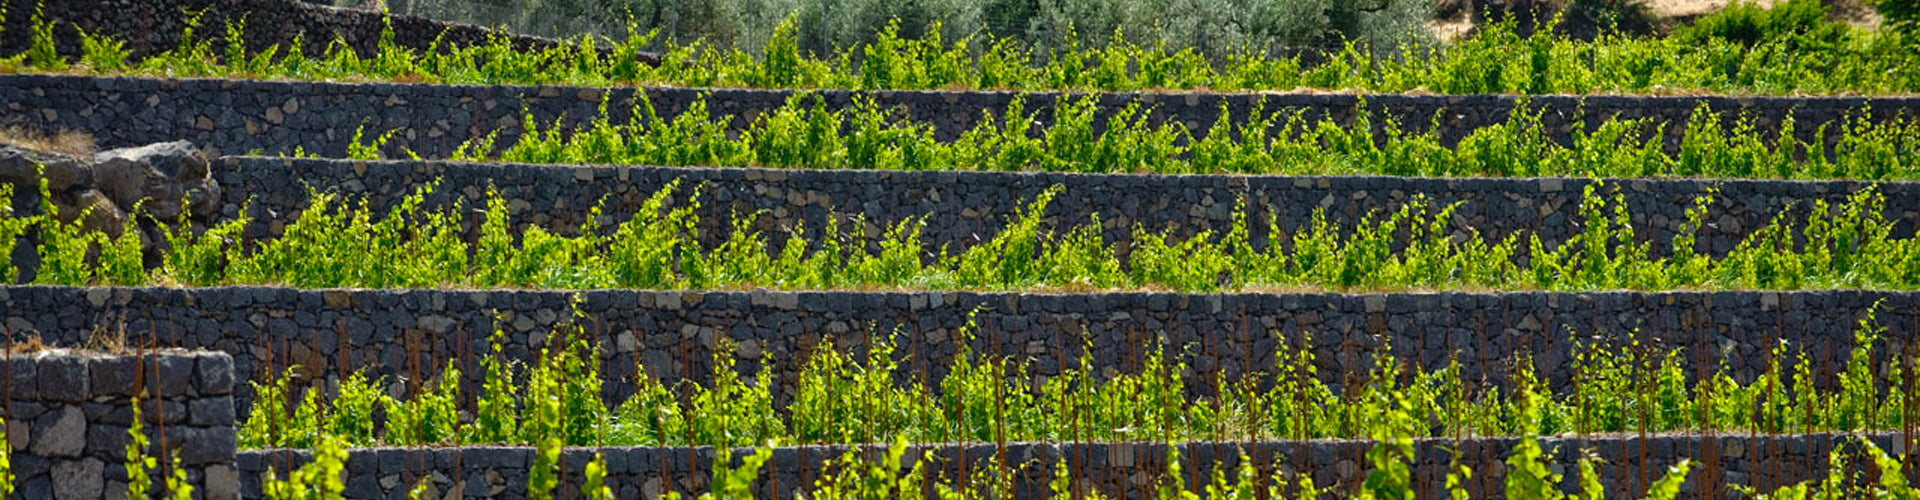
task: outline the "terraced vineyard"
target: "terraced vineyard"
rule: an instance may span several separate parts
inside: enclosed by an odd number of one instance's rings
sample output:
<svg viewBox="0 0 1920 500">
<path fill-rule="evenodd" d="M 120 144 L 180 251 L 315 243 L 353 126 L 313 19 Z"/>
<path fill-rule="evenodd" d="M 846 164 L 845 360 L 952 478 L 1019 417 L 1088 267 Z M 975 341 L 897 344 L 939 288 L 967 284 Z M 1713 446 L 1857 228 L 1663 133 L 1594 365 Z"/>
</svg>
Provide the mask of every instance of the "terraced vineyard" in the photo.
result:
<svg viewBox="0 0 1920 500">
<path fill-rule="evenodd" d="M 1920 101 L 1911 97 L 1920 54 L 1896 4 L 1881 27 L 1806 18 L 1818 2 L 1732 9 L 1665 36 L 1605 35 L 1586 41 L 1494 23 L 1459 41 L 1380 52 L 1360 43 L 1310 58 L 1243 50 L 1227 57 L 1129 42 L 1042 48 L 985 36 L 955 41 L 894 26 L 854 53 L 836 58 L 802 51 L 791 20 L 754 53 L 655 38 L 542 40 L 423 20 L 275 2 L 209 1 L 199 10 L 140 0 L 118 13 L 0 3 L 0 121 L 0 299 L 7 447 L 0 447 L 0 497 L 45 498 L 1235 498 L 1915 498 L 1920 421 Z M 1305 87 L 1390 94 L 1273 93 Z"/>
</svg>

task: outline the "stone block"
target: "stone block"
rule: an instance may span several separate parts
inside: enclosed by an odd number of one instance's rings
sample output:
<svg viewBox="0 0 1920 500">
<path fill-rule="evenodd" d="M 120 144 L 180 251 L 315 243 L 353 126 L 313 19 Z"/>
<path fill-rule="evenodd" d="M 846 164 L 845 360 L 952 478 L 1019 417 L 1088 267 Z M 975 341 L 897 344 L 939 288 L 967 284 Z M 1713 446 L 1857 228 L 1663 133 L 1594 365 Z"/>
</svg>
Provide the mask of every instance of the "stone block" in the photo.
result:
<svg viewBox="0 0 1920 500">
<path fill-rule="evenodd" d="M 86 446 L 87 426 L 83 411 L 78 406 L 66 406 L 57 411 L 42 416 L 34 425 L 30 450 L 35 456 L 59 458 L 79 456 Z"/>
<path fill-rule="evenodd" d="M 52 467 L 54 493 L 53 498 L 60 500 L 92 500 L 101 498 L 105 490 L 104 462 L 97 459 L 89 459 L 55 462 Z"/>
<path fill-rule="evenodd" d="M 202 395 L 220 395 L 231 394 L 236 377 L 235 376 L 233 358 L 224 353 L 202 353 L 196 357 L 195 389 Z"/>
<path fill-rule="evenodd" d="M 35 367 L 39 394 L 50 400 L 73 402 L 83 401 L 91 397 L 86 361 L 79 357 L 59 355 L 41 357 L 34 362 L 39 366 Z"/>
<path fill-rule="evenodd" d="M 154 357 L 150 362 L 155 365 L 154 371 L 159 375 L 149 389 L 156 391 L 155 397 L 167 397 L 190 395 L 196 369 L 195 358 L 189 356 L 167 355 Z"/>
<path fill-rule="evenodd" d="M 228 396 L 220 397 L 203 397 L 190 400 L 188 404 L 188 424 L 196 426 L 207 426 L 232 427 L 237 423 L 232 397 Z"/>
<path fill-rule="evenodd" d="M 88 360 L 88 369 L 90 376 L 90 388 L 94 397 L 111 397 L 124 398 L 133 396 L 136 388 L 136 379 L 141 378 L 139 365 L 134 357 L 124 356 L 112 356 L 92 358 Z"/>
</svg>

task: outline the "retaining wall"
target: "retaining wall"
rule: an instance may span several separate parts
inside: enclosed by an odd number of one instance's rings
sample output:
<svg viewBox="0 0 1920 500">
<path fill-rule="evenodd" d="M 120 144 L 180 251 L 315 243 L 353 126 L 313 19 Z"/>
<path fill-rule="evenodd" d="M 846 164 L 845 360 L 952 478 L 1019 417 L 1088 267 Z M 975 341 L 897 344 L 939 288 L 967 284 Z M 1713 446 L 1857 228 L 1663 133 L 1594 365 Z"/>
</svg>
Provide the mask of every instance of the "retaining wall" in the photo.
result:
<svg viewBox="0 0 1920 500">
<path fill-rule="evenodd" d="M 1160 176 L 1020 173 L 504 165 L 406 161 L 378 162 L 231 157 L 214 161 L 213 177 L 228 189 L 220 218 L 235 218 L 249 202 L 258 222 L 251 236 L 273 236 L 308 204 L 308 188 L 366 197 L 378 214 L 421 186 L 437 182 L 434 201 L 443 205 L 455 198 L 466 207 L 484 207 L 488 187 L 497 187 L 513 212 L 513 221 L 571 233 L 598 201 L 605 200 L 603 228 L 624 222 L 664 185 L 678 178 L 682 195 L 700 189 L 701 237 L 710 248 L 729 238 L 733 215 L 762 212 L 756 226 L 778 249 L 794 226 L 802 223 L 817 236 L 829 216 L 865 216 L 869 240 L 879 240 L 887 226 L 910 217 L 926 217 L 922 239 L 931 250 L 945 246 L 955 254 L 1001 232 L 1012 215 L 1054 185 L 1065 188 L 1045 213 L 1054 228 L 1084 225 L 1097 213 L 1109 245 L 1130 241 L 1135 224 L 1184 237 L 1211 230 L 1216 238 L 1230 230 L 1236 205 L 1245 200 L 1249 234 L 1256 248 L 1266 248 L 1269 217 L 1288 235 L 1308 226 L 1316 209 L 1325 211 L 1330 221 L 1350 227 L 1370 214 L 1385 218 L 1416 196 L 1425 196 L 1435 210 L 1459 202 L 1451 230 L 1458 236 L 1474 230 L 1493 241 L 1516 233 L 1558 243 L 1580 232 L 1580 203 L 1591 180 L 1556 178 L 1486 179 L 1200 175 Z M 1795 224 L 1804 224 L 1804 210 L 1818 199 L 1836 203 L 1873 184 L 1854 182 L 1614 179 L 1598 192 L 1624 195 L 1637 236 L 1650 243 L 1654 255 L 1666 255 L 1695 198 L 1718 189 L 1706 226 L 1695 231 L 1699 252 L 1726 253 L 1782 211 L 1797 208 Z M 1894 236 L 1906 237 L 1920 219 L 1920 183 L 1882 183 L 1886 219 L 1895 223 Z M 466 217 L 474 238 L 480 217 Z"/>
<path fill-rule="evenodd" d="M 165 457 L 177 452 L 199 499 L 263 498 L 263 483 L 309 461 L 303 450 L 236 450 L 231 388 L 235 375 L 231 358 L 222 353 L 157 351 L 143 357 L 50 351 L 5 356 L 7 418 L 16 491 L 25 498 L 112 498 L 125 489 L 124 448 L 132 415 L 129 398 L 144 385 L 146 430 L 156 443 L 152 452 Z M 1542 441 L 1550 469 L 1566 474 L 1559 487 L 1575 489 L 1576 461 L 1587 452 L 1600 459 L 1597 477 L 1615 497 L 1637 498 L 1649 482 L 1683 458 L 1700 462 L 1684 487 L 1682 498 L 1717 498 L 1727 483 L 1767 488 L 1825 476 L 1829 451 L 1862 436 L 1898 457 L 1908 452 L 1914 436 L 1875 432 L 1861 436 L 1826 434 L 1779 436 L 1658 435 L 1643 437 L 1550 438 Z M 904 453 L 904 469 L 924 463 L 928 480 L 946 483 L 984 471 L 1010 478 L 1014 498 L 1044 496 L 1056 466 L 1063 466 L 1080 492 L 1097 490 L 1115 498 L 1148 498 L 1167 477 L 1168 445 L 1138 442 L 1098 443 L 917 444 Z M 512 447 L 350 449 L 345 466 L 346 499 L 397 498 L 426 478 L 431 498 L 524 498 L 534 450 Z M 1372 445 L 1364 441 L 1315 440 L 1178 443 L 1185 485 L 1198 491 L 1217 467 L 1229 471 L 1248 460 L 1263 478 L 1311 478 L 1332 497 L 1352 493 L 1372 467 L 1364 455 Z M 716 449 L 677 447 L 616 447 L 599 449 L 569 449 L 562 453 L 559 498 L 573 498 L 584 481 L 583 467 L 597 451 L 607 458 L 607 483 L 620 498 L 651 498 L 669 490 L 691 495 L 707 488 Z M 1415 443 L 1411 485 L 1424 495 L 1441 493 L 1450 464 L 1457 463 L 1476 471 L 1465 487 L 1477 497 L 1500 498 L 1506 459 L 1517 440 L 1509 438 L 1423 439 Z M 849 446 L 776 447 L 753 487 L 760 498 L 790 498 L 834 470 L 827 462 L 846 455 Z M 882 460 L 880 447 L 855 449 L 869 460 Z M 1856 461 L 1853 466 L 1870 482 L 1874 474 Z M 752 450 L 734 450 L 734 466 Z"/>
<path fill-rule="evenodd" d="M 1504 386 L 1517 353 L 1530 353 L 1540 375 L 1559 385 L 1572 374 L 1569 356 L 1577 344 L 1617 345 L 1631 339 L 1656 349 L 1687 349 L 1683 360 L 1706 374 L 1723 365 L 1737 380 L 1749 380 L 1767 366 L 1770 349 L 1783 340 L 1805 353 L 1823 385 L 1845 365 L 1859 320 L 1874 306 L 1884 331 L 1876 360 L 1904 351 L 1920 332 L 1920 294 L 1895 292 L 1427 293 L 1378 295 L 1101 293 L 1068 295 L 955 293 L 650 291 L 303 290 L 257 287 L 179 289 L 133 288 L 0 287 L 0 321 L 16 339 L 32 334 L 59 345 L 80 345 L 96 328 L 125 329 L 130 341 L 230 352 L 240 376 L 257 379 L 295 365 L 304 380 L 334 380 L 355 369 L 386 380 L 400 394 L 400 375 L 422 379 L 408 368 L 461 364 L 469 387 L 479 387 L 480 361 L 493 349 L 490 333 L 500 329 L 505 356 L 527 360 L 573 313 L 577 295 L 584 333 L 600 344 L 605 397 L 617 403 L 629 395 L 637 368 L 663 380 L 709 381 L 711 354 L 730 339 L 738 371 L 749 376 L 771 363 L 776 401 L 784 401 L 811 352 L 825 339 L 844 350 L 862 354 L 873 335 L 892 337 L 903 360 L 895 378 L 939 385 L 962 341 L 977 353 L 999 353 L 1027 363 L 1032 377 L 1046 377 L 1078 362 L 1087 344 L 1094 369 L 1134 372 L 1159 341 L 1182 363 L 1192 392 L 1208 395 L 1213 373 L 1229 380 L 1251 371 L 1270 372 L 1279 349 L 1312 351 L 1321 379 L 1336 386 L 1370 370 L 1374 353 L 1386 352 L 1430 371 L 1458 359 L 1464 379 L 1476 386 Z M 971 316 L 977 325 L 970 341 L 961 334 Z M 237 390 L 243 416 L 251 391 Z"/>
<path fill-rule="evenodd" d="M 95 354 L 70 351 L 41 351 L 6 355 L 6 422 L 15 492 L 23 498 L 109 498 L 127 491 L 126 453 L 133 416 L 130 399 L 144 387 L 143 413 L 144 431 L 151 444 L 147 454 L 165 464 L 175 453 L 200 499 L 238 499 L 235 451 L 234 368 L 231 357 L 223 353 L 151 352 L 144 356 Z M 165 491 L 163 480 L 170 464 L 154 474 L 157 492 Z"/>
<path fill-rule="evenodd" d="M 135 59 L 175 49 L 192 13 L 203 12 L 195 36 L 199 40 L 212 40 L 218 50 L 226 44 L 226 24 L 246 21 L 245 41 L 253 54 L 278 43 L 283 55 L 297 35 L 302 35 L 302 53 L 310 57 L 321 56 L 337 37 L 363 57 L 373 55 L 388 18 L 377 11 L 341 9 L 292 0 L 33 0 L 0 0 L 7 14 L 0 30 L 0 53 L 9 56 L 23 52 L 30 46 L 36 5 L 43 9 L 42 19 L 59 22 L 53 32 L 57 49 L 66 57 L 78 57 L 82 52 L 78 27 L 97 35 L 107 35 L 124 42 Z M 424 51 L 439 36 L 441 43 L 468 46 L 487 43 L 491 29 L 466 24 L 442 22 L 415 16 L 395 15 L 390 18 L 396 45 Z M 501 33 L 521 48 L 543 48 L 555 45 L 550 39 Z"/>
<path fill-rule="evenodd" d="M 1765 489 L 1826 477 L 1829 452 L 1842 442 L 1850 446 L 1854 436 L 1818 434 L 1807 436 L 1654 436 L 1650 438 L 1550 438 L 1542 441 L 1548 467 L 1561 474 L 1560 491 L 1578 491 L 1578 460 L 1586 451 L 1601 459 L 1595 469 L 1610 498 L 1641 498 L 1647 486 L 1684 458 L 1697 461 L 1680 498 L 1723 498 L 1729 483 Z M 942 485 L 974 472 L 999 470 L 995 456 L 1005 456 L 1015 498 L 1047 498 L 1055 465 L 1064 460 L 1075 488 L 1083 495 L 1097 490 L 1108 498 L 1153 498 L 1166 473 L 1167 445 L 1148 443 L 1013 443 L 1002 448 L 989 444 L 911 446 L 903 457 L 903 472 L 926 459 L 929 475 L 943 476 Z M 471 447 L 432 449 L 361 449 L 348 453 L 346 498 L 395 498 L 431 474 L 431 498 L 524 498 L 533 455 L 532 449 Z M 1242 459 L 1252 461 L 1266 485 L 1272 485 L 1275 470 L 1290 481 L 1304 474 L 1328 492 L 1323 498 L 1349 498 L 1372 469 L 1364 453 L 1373 445 L 1358 441 L 1269 441 L 1179 444 L 1183 482 L 1191 490 L 1204 492 L 1216 466 L 1232 481 Z M 652 498 L 670 489 L 691 497 L 707 490 L 716 451 L 710 448 L 615 448 L 565 450 L 559 498 L 573 498 L 583 480 L 583 468 L 596 451 L 606 458 L 608 469 L 607 484 L 618 498 Z M 1503 498 L 1507 458 L 1517 440 L 1509 438 L 1475 438 L 1462 440 L 1426 439 L 1416 442 L 1411 484 L 1421 498 L 1445 498 L 1445 477 L 1454 458 L 1474 472 L 1464 487 L 1476 498 Z M 845 446 L 776 447 L 755 484 L 757 498 L 793 498 L 831 470 L 824 462 L 844 455 Z M 263 478 L 305 463 L 309 454 L 300 450 L 248 450 L 238 454 L 244 492 L 256 494 Z M 1905 449 L 1905 437 L 1893 434 L 1865 435 L 1890 454 Z M 883 448 L 863 449 L 869 460 L 883 460 Z M 733 450 L 735 467 L 751 449 Z"/>
<path fill-rule="evenodd" d="M 753 225 L 773 248 L 781 248 L 795 227 L 804 225 L 817 241 L 830 216 L 844 224 L 863 216 L 866 242 L 874 250 L 890 225 L 909 218 L 925 218 L 921 238 L 926 248 L 959 253 L 1001 232 L 1014 214 L 1055 185 L 1063 189 L 1044 214 L 1047 227 L 1059 231 L 1085 225 L 1097 214 L 1102 236 L 1124 260 L 1136 226 L 1184 239 L 1208 230 L 1217 239 L 1232 229 L 1235 209 L 1244 201 L 1250 243 L 1258 250 L 1269 246 L 1269 219 L 1281 230 L 1281 244 L 1310 225 L 1317 210 L 1345 230 L 1371 215 L 1381 220 L 1418 197 L 1435 209 L 1458 203 L 1448 233 L 1459 238 L 1476 231 L 1489 241 L 1536 236 L 1554 246 L 1583 230 L 1579 207 L 1592 180 L 1560 178 L 1489 178 L 1316 177 L 1211 175 L 1156 176 L 1081 174 L 573 166 L 397 161 L 376 162 L 226 156 L 210 163 L 213 180 L 226 188 L 215 219 L 236 219 L 244 207 L 255 221 L 246 234 L 253 238 L 277 237 L 310 202 L 310 189 L 365 199 L 377 216 L 422 186 L 436 186 L 427 206 L 441 210 L 456 202 L 469 209 L 484 207 L 489 187 L 499 189 L 518 231 L 533 226 L 572 235 L 596 204 L 605 209 L 597 224 L 604 233 L 629 219 L 653 194 L 675 179 L 682 183 L 675 206 L 688 206 L 698 190 L 699 239 L 710 249 L 729 239 L 737 214 L 758 214 Z M 1595 192 L 1624 198 L 1636 236 L 1656 258 L 1670 255 L 1673 238 L 1687 225 L 1686 211 L 1698 196 L 1716 193 L 1704 226 L 1691 231 L 1699 252 L 1722 256 L 1783 212 L 1797 229 L 1815 200 L 1838 204 L 1861 189 L 1876 188 L 1886 201 L 1881 215 L 1892 224 L 1892 238 L 1911 237 L 1920 218 L 1920 183 L 1869 183 L 1842 181 L 1799 181 L 1608 179 Z M 31 237 L 19 240 L 11 259 L 22 282 L 30 282 L 37 264 Z M 30 213 L 40 206 L 30 190 L 13 200 L 17 213 Z M 476 239 L 482 217 L 470 213 L 463 219 L 469 240 Z"/>
<path fill-rule="evenodd" d="M 414 84 L 279 82 L 191 79 L 106 78 L 50 75 L 0 75 L 0 102 L 6 102 L 4 121 L 45 129 L 68 129 L 92 132 L 104 146 L 114 147 L 186 139 L 223 153 L 289 154 L 297 147 L 326 157 L 342 157 L 355 130 L 364 125 L 370 136 L 393 129 L 403 130 L 388 143 L 390 156 L 401 157 L 403 148 L 425 157 L 445 157 L 461 143 L 499 129 L 501 145 L 512 144 L 527 114 L 544 127 L 559 122 L 577 124 L 597 116 L 602 99 L 609 101 L 612 121 L 625 123 L 637 93 L 644 92 L 663 116 L 676 116 L 702 95 L 708 95 L 709 113 L 735 115 L 734 129 L 742 129 L 758 114 L 781 107 L 796 90 L 565 87 L 561 86 L 459 86 Z M 1476 129 L 1505 121 L 1518 101 L 1540 110 L 1547 129 L 1565 143 L 1582 115 L 1589 124 L 1609 117 L 1654 119 L 1679 125 L 1699 106 L 1752 116 L 1759 131 L 1774 131 L 1789 113 L 1797 117 L 1796 136 L 1812 139 L 1818 125 L 1870 107 L 1879 118 L 1920 113 L 1920 97 L 1735 97 L 1418 95 L 1119 93 L 1100 95 L 1096 123 L 1103 129 L 1106 117 L 1138 101 L 1154 123 L 1180 122 L 1197 137 L 1204 137 L 1224 108 L 1238 121 L 1263 100 L 1267 111 L 1302 111 L 1308 119 L 1327 116 L 1348 120 L 1363 99 L 1382 127 L 1390 116 L 1409 130 L 1422 131 L 1437 121 L 1442 142 L 1449 145 Z M 950 139 L 973 127 L 987 110 L 999 115 L 1018 94 L 1009 92 L 886 91 L 872 92 L 816 91 L 832 109 L 848 107 L 855 97 L 865 97 L 918 123 L 931 125 L 937 137 Z M 1026 108 L 1049 124 L 1058 92 L 1029 94 Z M 1676 145 L 1683 127 L 1676 125 L 1665 129 L 1668 146 Z"/>
</svg>

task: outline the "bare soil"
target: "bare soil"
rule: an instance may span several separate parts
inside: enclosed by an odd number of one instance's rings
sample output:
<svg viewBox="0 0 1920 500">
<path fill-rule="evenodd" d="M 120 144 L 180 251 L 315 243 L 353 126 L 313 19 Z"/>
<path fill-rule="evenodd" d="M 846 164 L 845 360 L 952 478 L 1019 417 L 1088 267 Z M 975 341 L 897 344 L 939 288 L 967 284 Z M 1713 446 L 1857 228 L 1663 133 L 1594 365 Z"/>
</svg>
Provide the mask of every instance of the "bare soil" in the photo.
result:
<svg viewBox="0 0 1920 500">
<path fill-rule="evenodd" d="M 1647 5 L 1656 16 L 1664 19 L 1697 17 L 1715 12 L 1734 1 L 1747 2 L 1765 6 L 1770 6 L 1778 0 L 1647 0 Z"/>
</svg>

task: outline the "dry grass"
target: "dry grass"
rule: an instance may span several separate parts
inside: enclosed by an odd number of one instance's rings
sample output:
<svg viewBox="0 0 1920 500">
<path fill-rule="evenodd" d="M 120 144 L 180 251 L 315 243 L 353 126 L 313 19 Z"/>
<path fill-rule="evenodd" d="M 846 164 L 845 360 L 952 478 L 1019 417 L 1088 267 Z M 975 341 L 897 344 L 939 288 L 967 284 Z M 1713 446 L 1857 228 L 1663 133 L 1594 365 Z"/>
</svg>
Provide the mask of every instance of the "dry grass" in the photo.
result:
<svg viewBox="0 0 1920 500">
<path fill-rule="evenodd" d="M 0 350 L 8 354 L 23 354 L 51 350 L 54 348 L 43 342 L 42 338 L 36 333 L 31 333 L 16 341 L 10 341 L 4 348 Z"/>
<path fill-rule="evenodd" d="M 90 158 L 96 150 L 96 144 L 93 136 L 84 132 L 65 130 L 49 135 L 21 126 L 0 127 L 0 143 L 37 151 L 63 154 L 85 159 Z"/>
<path fill-rule="evenodd" d="M 127 340 L 128 336 L 124 317 L 116 319 L 110 318 L 104 322 L 95 324 L 82 344 L 82 349 L 115 354 L 123 354 L 129 352 Z"/>
</svg>

